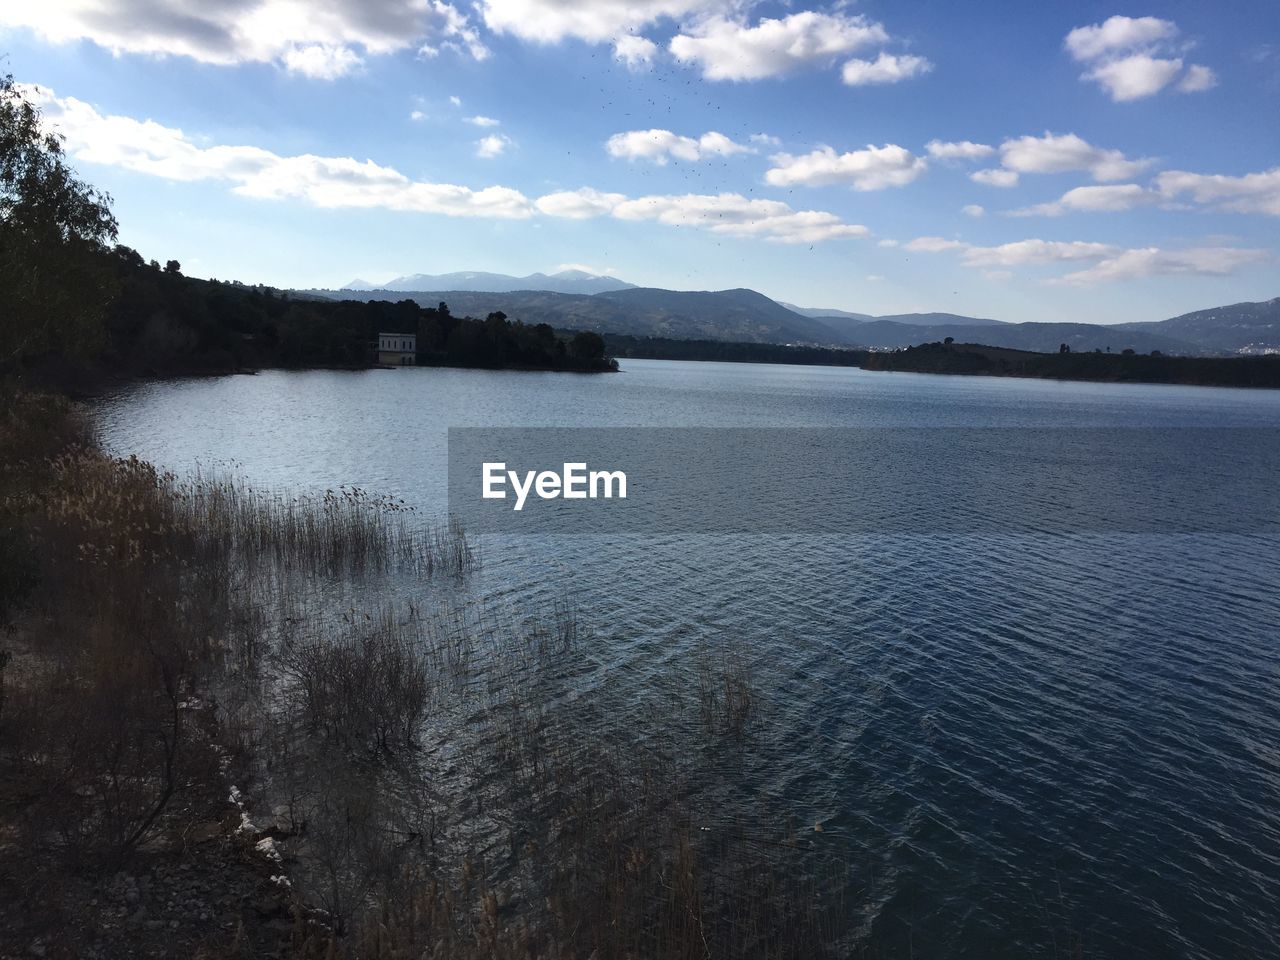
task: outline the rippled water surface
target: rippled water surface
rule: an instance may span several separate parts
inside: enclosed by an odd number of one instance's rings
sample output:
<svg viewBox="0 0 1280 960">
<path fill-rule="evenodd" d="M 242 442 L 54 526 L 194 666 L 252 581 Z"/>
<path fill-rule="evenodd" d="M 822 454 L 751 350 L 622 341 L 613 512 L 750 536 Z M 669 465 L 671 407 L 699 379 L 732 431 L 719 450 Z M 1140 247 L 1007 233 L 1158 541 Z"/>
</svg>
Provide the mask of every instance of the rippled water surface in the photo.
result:
<svg viewBox="0 0 1280 960">
<path fill-rule="evenodd" d="M 484 538 L 484 563 L 467 588 L 479 596 L 538 604 L 571 594 L 591 628 L 597 682 L 645 683 L 694 644 L 732 639 L 748 649 L 769 700 L 766 731 L 738 781 L 726 786 L 709 770 L 703 790 L 764 793 L 824 830 L 820 840 L 855 866 L 857 897 L 849 897 L 865 936 L 891 955 L 974 957 L 1067 956 L 1069 934 L 1082 935 L 1087 954 L 1112 957 L 1280 957 L 1280 536 L 1076 534 L 1068 536 L 725 536 Z M 1280 427 L 1280 392 L 881 374 L 830 368 L 628 361 L 619 377 L 435 370 L 281 373 L 140 385 L 100 404 L 100 425 L 107 446 L 179 470 L 232 462 L 255 484 L 323 489 L 350 483 L 403 498 L 431 517 L 446 509 L 446 429 L 451 426 L 1013 426 Z M 974 490 L 967 506 L 1000 511 Z"/>
</svg>

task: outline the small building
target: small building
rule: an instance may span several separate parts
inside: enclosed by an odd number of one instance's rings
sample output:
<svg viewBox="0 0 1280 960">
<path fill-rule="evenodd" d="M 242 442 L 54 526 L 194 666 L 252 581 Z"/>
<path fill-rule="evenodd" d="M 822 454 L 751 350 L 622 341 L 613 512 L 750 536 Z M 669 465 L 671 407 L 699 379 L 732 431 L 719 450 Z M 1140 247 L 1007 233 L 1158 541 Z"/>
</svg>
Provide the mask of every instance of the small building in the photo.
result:
<svg viewBox="0 0 1280 960">
<path fill-rule="evenodd" d="M 379 334 L 376 356 L 378 366 L 395 366 L 416 365 L 416 334 L 408 333 L 395 333 L 383 332 Z"/>
</svg>

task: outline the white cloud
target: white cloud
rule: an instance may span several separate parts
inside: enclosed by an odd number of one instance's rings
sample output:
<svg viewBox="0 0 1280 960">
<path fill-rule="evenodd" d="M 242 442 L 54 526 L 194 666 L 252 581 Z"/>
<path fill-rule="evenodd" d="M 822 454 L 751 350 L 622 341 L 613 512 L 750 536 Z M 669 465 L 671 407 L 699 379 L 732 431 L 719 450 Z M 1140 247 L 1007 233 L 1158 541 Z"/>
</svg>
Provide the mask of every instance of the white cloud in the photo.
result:
<svg viewBox="0 0 1280 960">
<path fill-rule="evenodd" d="M 1175 39 L 1179 30 L 1174 22 L 1153 17 L 1132 18 L 1124 16 L 1111 16 L 1105 23 L 1076 28 L 1069 32 L 1065 40 L 1065 46 L 1074 58 L 1080 61 L 1089 61 L 1117 53 Z"/>
<path fill-rule="evenodd" d="M 1057 135 L 1048 132 L 1042 137 L 1027 136 L 1004 141 L 1000 148 L 1002 164 L 1006 169 L 1021 173 L 1057 173 L 1079 171 L 1088 171 L 1095 181 L 1104 182 L 1126 179 L 1149 167 L 1153 161 L 1149 159 L 1129 160 L 1120 150 L 1109 150 L 1093 146 L 1075 134 Z"/>
<path fill-rule="evenodd" d="M 1065 275 L 1054 282 L 1072 285 L 1090 285 L 1101 282 L 1115 281 L 1154 276 L 1219 276 L 1230 275 L 1243 266 L 1272 259 L 1271 254 L 1264 250 L 1228 247 L 1209 247 L 1170 251 L 1153 247 L 1125 250 L 1113 257 L 1108 257 L 1091 267 Z"/>
<path fill-rule="evenodd" d="M 755 153 L 754 148 L 737 143 L 721 133 L 710 131 L 696 139 L 661 129 L 625 131 L 610 137 L 606 144 L 606 149 L 611 156 L 630 160 L 645 159 L 659 165 L 666 165 L 671 158 L 693 162 L 712 156 L 727 156 L 743 153 Z"/>
<path fill-rule="evenodd" d="M 972 160 L 981 159 L 992 155 L 996 152 L 994 147 L 986 144 L 975 143 L 970 141 L 946 142 L 935 139 L 926 144 L 926 150 L 932 158 L 943 160 Z"/>
<path fill-rule="evenodd" d="M 423 111 L 415 109 L 409 115 L 411 120 L 416 122 L 425 119 L 426 115 Z"/>
<path fill-rule="evenodd" d="M 1233 247 L 1207 247 L 1179 250 L 1163 250 L 1159 248 L 1125 249 L 1109 244 L 1079 241 L 1052 241 L 1030 239 L 993 246 L 980 246 L 938 237 L 921 237 L 907 244 L 905 249 L 925 253 L 958 252 L 965 266 L 980 270 L 989 278 L 1009 279 L 1009 268 L 1084 263 L 1090 265 L 1046 281 L 1055 284 L 1088 285 L 1100 282 L 1160 275 L 1202 275 L 1219 276 L 1232 273 L 1242 266 L 1272 259 L 1268 251 Z"/>
<path fill-rule="evenodd" d="M 985 216 L 986 211 L 983 206 L 975 204 L 970 204 L 962 207 L 962 212 L 969 217 L 978 218 Z"/>
<path fill-rule="evenodd" d="M 487 26 L 496 32 L 512 34 L 523 39 L 543 43 L 556 43 L 567 38 L 575 38 L 594 43 L 616 41 L 620 35 L 634 33 L 662 19 L 675 19 L 723 11 L 731 5 L 727 0 L 593 0 L 589 2 L 571 2 L 567 0 L 479 0 L 478 6 Z"/>
<path fill-rule="evenodd" d="M 80 161 L 118 167 L 171 180 L 186 181 L 216 180 L 231 184 L 235 194 L 270 200 L 297 199 L 321 208 L 376 208 L 447 215 L 518 219 L 533 216 L 533 206 L 521 192 L 497 185 L 476 190 L 463 186 L 412 180 L 394 169 L 368 160 L 310 155 L 284 156 L 253 146 L 200 146 L 182 130 L 122 116 L 99 114 L 92 106 L 74 98 L 58 98 L 48 89 L 23 89 L 43 109 L 46 122 L 65 135 L 67 152 Z"/>
<path fill-rule="evenodd" d="M 1183 67 L 1180 50 L 1175 44 L 1180 31 L 1174 22 L 1153 17 L 1132 18 L 1124 16 L 1114 16 L 1102 23 L 1074 29 L 1068 33 L 1063 44 L 1074 59 L 1091 67 L 1081 77 L 1096 82 L 1117 102 L 1126 102 L 1154 96 L 1175 81 Z M 1217 83 L 1216 76 L 1210 68 L 1200 65 L 1190 65 L 1177 88 L 1184 92 L 1195 92 L 1209 89 Z"/>
<path fill-rule="evenodd" d="M 1059 200 L 1010 212 L 1014 216 L 1057 216 L 1073 211 L 1096 212 L 1119 212 L 1159 201 L 1159 195 L 1137 184 L 1122 184 L 1099 186 L 1083 186 L 1067 191 Z"/>
<path fill-rule="evenodd" d="M 620 204 L 628 199 L 624 194 L 603 192 L 585 187 L 575 191 L 565 191 L 549 194 L 539 198 L 535 202 L 537 209 L 548 216 L 570 219 L 590 219 L 610 214 Z"/>
<path fill-rule="evenodd" d="M 894 83 L 930 72 L 934 65 L 924 57 L 909 55 L 894 55 L 881 51 L 875 61 L 855 59 L 846 62 L 842 68 L 842 79 L 844 84 L 851 86 L 886 84 Z"/>
<path fill-rule="evenodd" d="M 1243 213 L 1257 213 L 1280 217 L 1280 165 L 1267 171 L 1237 176 L 1200 174 L 1183 171 L 1167 171 L 1156 176 L 1156 187 L 1166 199 L 1176 199 L 1187 196 L 1196 203 L 1220 209 Z"/>
<path fill-rule="evenodd" d="M 477 115 L 471 117 L 465 118 L 465 122 L 478 127 L 485 128 L 490 128 L 500 126 L 500 121 L 493 118 L 481 115 Z"/>
<path fill-rule="evenodd" d="M 669 49 L 677 59 L 697 65 L 706 79 L 740 81 L 780 76 L 806 66 L 830 64 L 837 58 L 871 46 L 887 42 L 890 38 L 882 25 L 860 16 L 803 11 L 779 19 L 763 18 L 755 26 L 722 16 L 707 17 L 686 33 L 679 33 L 670 41 Z"/>
<path fill-rule="evenodd" d="M 348 74 L 362 65 L 363 61 L 361 57 L 347 47 L 322 44 L 313 44 L 305 47 L 294 47 L 284 52 L 283 61 L 287 70 L 315 79 L 333 80 Z"/>
<path fill-rule="evenodd" d="M 455 95 L 451 95 L 449 98 L 451 104 L 455 107 L 460 107 L 462 103 L 461 98 Z"/>
<path fill-rule="evenodd" d="M 896 240 L 887 238 L 879 240 L 877 246 L 884 248 L 893 248 L 899 246 L 899 242 Z"/>
<path fill-rule="evenodd" d="M 363 3 L 352 0 L 334 0 L 314 5 L 292 0 L 231 0 L 203 3 L 192 0 L 164 3 L 151 0 L 57 0 L 53 2 L 0 4 L 0 26 L 28 27 L 51 42 L 89 41 L 115 53 L 188 57 L 209 64 L 276 63 L 303 76 L 332 79 L 354 70 L 364 58 L 436 43 L 453 46 L 480 60 L 488 55 L 465 14 L 443 0 L 415 0 L 409 3 Z"/>
<path fill-rule="evenodd" d="M 499 156 L 505 152 L 512 142 L 508 137 L 502 134 L 491 134 L 475 142 L 475 155 L 480 158 L 489 159 Z"/>
<path fill-rule="evenodd" d="M 619 38 L 614 45 L 615 58 L 625 64 L 629 69 L 639 70 L 650 67 L 658 52 L 658 46 L 652 41 L 638 35 L 630 35 Z"/>
<path fill-rule="evenodd" d="M 535 201 L 537 208 L 547 215 L 581 219 L 608 215 L 620 220 L 639 221 L 652 220 L 668 225 L 700 228 L 719 234 L 791 244 L 815 243 L 836 239 L 862 237 L 870 233 L 865 226 L 845 223 L 834 214 L 818 211 L 796 211 L 781 201 L 747 198 L 738 194 L 700 195 L 652 195 L 631 199 L 619 194 L 606 194 L 590 188 L 547 195 Z"/>
<path fill-rule="evenodd" d="M 976 171 L 970 174 L 970 179 L 975 182 L 994 187 L 1009 188 L 1016 186 L 1019 181 L 1019 175 L 1016 171 L 996 168 L 990 168 Z"/>
<path fill-rule="evenodd" d="M 465 53 L 477 61 L 483 61 L 489 58 L 490 52 L 481 39 L 479 33 L 471 24 L 469 17 L 451 4 L 440 0 L 427 0 L 420 5 L 428 13 L 426 30 L 428 39 L 419 48 L 419 54 L 430 57 L 436 57 L 442 48 L 461 54 Z"/>
<path fill-rule="evenodd" d="M 612 276 L 620 273 L 617 268 L 612 266 L 600 268 L 578 263 L 563 263 L 556 266 L 553 272 L 575 271 L 589 274 L 593 276 Z"/>
<path fill-rule="evenodd" d="M 921 237 L 908 242 L 903 249 L 913 252 L 940 252 L 953 249 L 960 249 L 966 246 L 963 242 L 939 237 Z"/>
<path fill-rule="evenodd" d="M 865 279 L 869 282 L 881 282 L 886 279 L 884 275 L 874 274 L 868 274 Z"/>
<path fill-rule="evenodd" d="M 1125 102 L 1148 97 L 1157 93 L 1174 80 L 1184 64 L 1181 59 L 1154 58 L 1146 54 L 1136 54 L 1101 64 L 1083 76 L 1096 81 L 1108 91 L 1115 102 Z"/>
<path fill-rule="evenodd" d="M 108 165 L 170 180 L 225 182 L 237 195 L 267 200 L 299 200 L 321 208 L 360 208 L 418 212 L 450 216 L 525 219 L 537 215 L 574 219 L 610 216 L 620 220 L 645 221 L 700 228 L 717 234 L 795 244 L 868 236 L 866 226 L 847 223 L 833 213 L 813 210 L 796 211 L 785 202 L 745 197 L 737 194 L 629 197 L 588 188 L 549 194 L 532 201 L 516 189 L 498 186 L 475 189 L 458 185 L 413 180 L 396 170 L 370 160 L 305 154 L 286 157 L 254 146 L 204 146 L 179 129 L 122 116 L 104 116 L 87 103 L 73 98 L 58 98 L 50 90 L 23 85 L 23 94 L 42 109 L 46 124 L 64 135 L 67 153 L 79 161 Z M 499 152 L 511 142 L 496 134 L 502 142 Z"/>
<path fill-rule="evenodd" d="M 749 141 L 763 146 L 774 147 L 780 146 L 782 142 L 778 137 L 763 133 L 756 133 L 749 136 Z"/>
<path fill-rule="evenodd" d="M 1196 64 L 1192 64 L 1188 69 L 1182 80 L 1178 85 L 1178 89 L 1182 92 L 1202 92 L 1217 86 L 1219 81 L 1215 72 L 1207 66 Z"/>
<path fill-rule="evenodd" d="M 803 185 L 807 186 L 848 185 L 859 191 L 877 190 L 893 186 L 903 186 L 917 179 L 927 168 L 926 160 L 897 145 L 887 144 L 881 147 L 869 145 L 864 149 L 840 154 L 827 145 L 805 155 L 777 154 L 772 159 L 775 165 L 765 175 L 766 182 L 775 186 Z"/>
</svg>

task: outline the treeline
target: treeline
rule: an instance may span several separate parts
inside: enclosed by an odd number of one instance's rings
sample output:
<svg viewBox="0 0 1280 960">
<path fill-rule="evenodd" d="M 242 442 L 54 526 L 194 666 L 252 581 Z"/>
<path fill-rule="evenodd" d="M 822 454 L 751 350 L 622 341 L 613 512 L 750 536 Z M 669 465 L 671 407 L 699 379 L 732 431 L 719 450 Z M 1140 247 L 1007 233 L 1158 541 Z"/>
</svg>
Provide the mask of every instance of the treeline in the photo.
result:
<svg viewBox="0 0 1280 960">
<path fill-rule="evenodd" d="M 605 351 L 611 356 L 623 358 L 817 365 L 848 366 L 862 366 L 869 354 L 866 350 L 709 340 L 685 340 L 612 334 L 605 334 Z"/>
<path fill-rule="evenodd" d="M 973 344 L 931 342 L 891 352 L 874 352 L 867 355 L 864 367 L 869 370 L 1024 377 L 1073 380 L 1280 388 L 1280 356 L 1204 357 L 1167 356 L 1159 353 L 1139 354 L 1129 350 L 1119 353 L 1061 351 L 1053 354 L 1037 353 Z"/>
<path fill-rule="evenodd" d="M 374 361 L 374 346 L 380 331 L 417 334 L 418 364 L 467 367 L 594 371 L 617 369 L 606 356 L 604 340 L 595 333 L 558 335 L 550 326 L 512 322 L 499 313 L 482 320 L 452 316 L 446 304 L 424 309 L 412 301 L 333 301 L 292 298 L 269 288 L 184 277 L 177 262 L 149 263 L 131 248 L 116 246 L 108 255 L 115 289 L 103 312 L 101 333 L 89 344 L 51 344 L 42 354 L 28 358 L 28 367 L 57 377 L 88 372 L 127 377 L 219 373 L 262 368 L 363 367 Z"/>
</svg>

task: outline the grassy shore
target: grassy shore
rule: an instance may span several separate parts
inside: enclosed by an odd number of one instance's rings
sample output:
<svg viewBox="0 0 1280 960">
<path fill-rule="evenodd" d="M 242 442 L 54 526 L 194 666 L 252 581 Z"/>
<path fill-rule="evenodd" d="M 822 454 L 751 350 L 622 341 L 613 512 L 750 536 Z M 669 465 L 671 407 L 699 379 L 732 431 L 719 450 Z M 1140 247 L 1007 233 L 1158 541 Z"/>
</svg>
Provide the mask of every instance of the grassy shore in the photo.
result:
<svg viewBox="0 0 1280 960">
<path fill-rule="evenodd" d="M 0 901 L 0 952 L 35 950 L 49 956 L 249 956 L 262 951 L 314 957 L 813 957 L 837 953 L 851 912 L 830 891 L 845 889 L 840 864 L 814 850 L 811 831 L 776 811 L 710 816 L 689 795 L 690 765 L 749 747 L 767 713 L 746 655 L 731 645 L 700 653 L 666 683 L 640 696 L 586 683 L 578 671 L 590 634 L 570 602 L 529 614 L 456 601 L 478 554 L 457 527 L 427 529 L 402 504 L 346 488 L 314 496 L 258 491 L 233 478 L 168 475 L 141 461 L 104 455 L 83 416 L 61 397 L 8 392 L 0 414 L 0 649 Z"/>
</svg>

